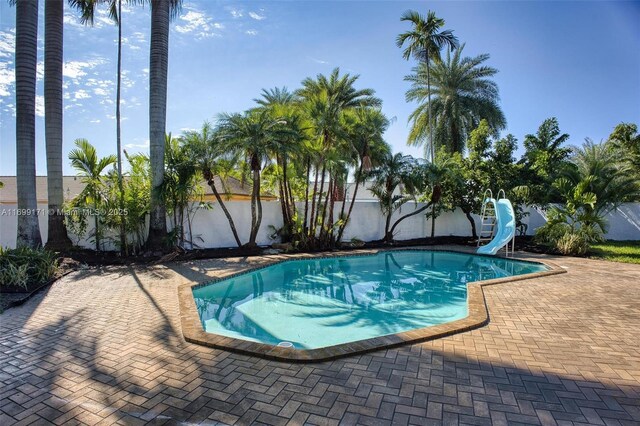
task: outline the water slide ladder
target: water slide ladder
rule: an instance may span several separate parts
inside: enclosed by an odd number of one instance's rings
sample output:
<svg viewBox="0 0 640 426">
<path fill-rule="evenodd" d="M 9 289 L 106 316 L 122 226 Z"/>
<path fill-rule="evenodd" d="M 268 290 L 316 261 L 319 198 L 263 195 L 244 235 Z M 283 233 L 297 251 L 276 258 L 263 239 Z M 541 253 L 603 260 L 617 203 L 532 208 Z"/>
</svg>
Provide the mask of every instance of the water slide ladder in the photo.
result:
<svg viewBox="0 0 640 426">
<path fill-rule="evenodd" d="M 480 247 L 485 242 L 487 242 L 493 239 L 497 223 L 496 210 L 496 203 L 491 190 L 487 189 L 484 193 L 483 198 L 483 202 L 481 214 L 481 224 L 477 242 L 477 246 Z"/>
</svg>

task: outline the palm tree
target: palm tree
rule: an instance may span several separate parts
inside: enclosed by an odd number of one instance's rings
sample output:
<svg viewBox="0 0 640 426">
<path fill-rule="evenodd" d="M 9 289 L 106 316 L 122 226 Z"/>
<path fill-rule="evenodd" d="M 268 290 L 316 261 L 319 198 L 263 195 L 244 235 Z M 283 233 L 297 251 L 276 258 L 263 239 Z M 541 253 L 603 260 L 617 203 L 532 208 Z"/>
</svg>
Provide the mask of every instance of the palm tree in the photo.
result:
<svg viewBox="0 0 640 426">
<path fill-rule="evenodd" d="M 72 243 L 68 236 L 63 215 L 61 211 L 64 202 L 63 189 L 63 172 L 62 161 L 63 139 L 63 98 L 62 94 L 63 74 L 63 34 L 64 2 L 57 0 L 45 0 L 45 52 L 44 73 L 45 129 L 47 169 L 48 205 L 49 206 L 47 247 L 55 249 L 64 249 L 70 247 Z"/>
<path fill-rule="evenodd" d="M 341 222 L 336 240 L 340 244 L 343 235 L 352 213 L 360 184 L 364 181 L 367 172 L 379 164 L 390 153 L 391 147 L 383 140 L 383 134 L 388 128 L 391 122 L 382 112 L 380 108 L 359 107 L 345 115 L 348 128 L 348 146 L 352 152 L 351 164 L 355 166 L 354 180 L 355 184 L 349 207 L 345 216 L 346 196 L 344 197 L 340 215 Z"/>
<path fill-rule="evenodd" d="M 261 171 L 265 163 L 269 161 L 273 152 L 282 152 L 286 147 L 286 140 L 290 133 L 285 120 L 272 117 L 268 110 L 262 109 L 257 109 L 241 114 L 222 114 L 219 119 L 219 127 L 224 144 L 228 149 L 241 153 L 245 158 L 251 172 L 252 185 L 251 206 L 252 221 L 249 242 L 245 245 L 251 249 L 257 245 L 256 241 L 262 220 L 262 205 L 260 197 Z"/>
<path fill-rule="evenodd" d="M 119 196 L 119 207 L 120 211 L 124 211 L 124 191 L 122 175 L 121 123 L 121 115 L 120 111 L 121 103 L 122 47 L 122 0 L 69 0 L 71 5 L 80 11 L 81 15 L 81 23 L 93 25 L 96 7 L 99 2 L 108 3 L 109 16 L 116 24 L 118 28 L 117 49 L 117 72 L 116 95 L 116 109 L 115 113 L 116 123 L 117 168 L 117 172 Z M 127 249 L 125 228 L 126 224 L 124 219 L 119 221 L 120 241 L 121 252 L 124 253 Z M 62 2 L 55 0 L 47 0 L 47 2 L 51 2 L 62 5 Z M 45 70 L 45 80 L 46 78 L 46 68 Z"/>
<path fill-rule="evenodd" d="M 429 127 L 429 143 L 431 159 L 432 163 L 435 158 L 435 152 L 433 136 L 433 127 L 431 117 L 430 86 L 431 82 L 430 77 L 430 72 L 431 62 L 437 63 L 440 62 L 440 53 L 443 47 L 447 47 L 452 50 L 458 46 L 458 41 L 451 30 L 446 30 L 438 31 L 446 24 L 443 19 L 436 17 L 435 12 L 429 10 L 426 18 L 417 12 L 412 10 L 408 10 L 402 15 L 401 21 L 406 21 L 412 23 L 412 29 L 397 36 L 396 43 L 399 48 L 407 45 L 403 53 L 404 59 L 408 60 L 413 56 L 426 67 L 428 93 L 427 98 L 428 119 Z"/>
<path fill-rule="evenodd" d="M 482 64 L 489 59 L 489 55 L 485 54 L 474 57 L 462 57 L 464 44 L 452 54 L 447 53 L 446 61 L 435 62 L 432 70 L 424 63 L 414 68 L 413 73 L 404 79 L 412 83 L 406 94 L 407 101 L 416 101 L 420 104 L 412 113 L 409 118 L 412 123 L 408 142 L 414 145 L 422 143 L 427 138 L 433 149 L 438 149 L 444 146 L 450 152 L 464 153 L 466 139 L 472 130 L 476 128 L 482 119 L 486 119 L 492 131 L 496 133 L 506 125 L 505 117 L 499 105 L 498 86 L 490 79 L 497 73 L 495 69 Z"/>
<path fill-rule="evenodd" d="M 552 200 L 553 191 L 549 191 L 549 187 L 560 177 L 566 168 L 571 149 L 562 145 L 569 139 L 569 134 L 561 133 L 557 119 L 553 117 L 545 120 L 539 127 L 536 133 L 526 135 L 524 141 L 525 152 L 520 162 L 524 167 L 525 180 L 529 187 L 532 204 L 537 205 L 545 205 Z"/>
<path fill-rule="evenodd" d="M 41 238 L 37 214 L 35 151 L 35 105 L 37 46 L 38 0 L 15 0 L 16 10 L 15 76 L 16 82 L 16 156 L 17 160 L 16 169 L 18 210 L 30 213 L 18 215 L 17 246 L 37 247 L 41 246 Z"/>
<path fill-rule="evenodd" d="M 370 191 L 379 199 L 381 210 L 386 217 L 383 241 L 392 243 L 395 229 L 401 222 L 408 218 L 424 211 L 439 199 L 440 193 L 439 187 L 435 187 L 430 201 L 422 207 L 402 216 L 391 225 L 392 215 L 403 205 L 410 201 L 415 200 L 417 195 L 423 192 L 428 182 L 428 167 L 410 156 L 399 153 L 394 155 L 388 154 L 377 168 L 371 171 L 368 176 L 373 178 L 373 184 Z"/>
<path fill-rule="evenodd" d="M 147 245 L 149 249 L 154 250 L 162 249 L 166 241 L 167 230 L 166 221 L 166 212 L 162 196 L 162 190 L 164 174 L 164 156 L 166 125 L 167 99 L 167 88 L 169 49 L 169 26 L 171 17 L 178 14 L 183 0 L 151 0 L 151 8 L 150 72 L 149 77 L 149 121 L 151 177 L 152 182 L 151 193 L 150 220 L 150 230 Z"/>
<path fill-rule="evenodd" d="M 184 132 L 181 138 L 184 144 L 184 149 L 189 152 L 195 168 L 200 170 L 211 189 L 216 199 L 227 219 L 232 233 L 238 247 L 242 246 L 233 218 L 227 208 L 216 184 L 215 177 L 219 176 L 223 186 L 226 183 L 225 178 L 234 168 L 237 162 L 237 158 L 226 150 L 222 143 L 221 139 L 213 127 L 210 122 L 205 122 L 200 131 L 190 131 Z M 225 188 L 221 188 L 223 192 L 227 192 Z"/>
<path fill-rule="evenodd" d="M 99 209 L 103 197 L 102 193 L 103 181 L 102 174 L 106 168 L 116 162 L 116 157 L 112 155 L 99 159 L 95 148 L 85 139 L 77 139 L 75 142 L 76 148 L 70 152 L 69 157 L 72 166 L 82 177 L 82 182 L 86 185 L 83 191 L 79 196 L 84 204 L 88 204 L 92 206 L 93 210 L 96 252 L 101 250 L 100 241 L 101 231 L 99 227 L 100 220 Z"/>
<path fill-rule="evenodd" d="M 347 135 L 344 120 L 344 114 L 353 108 L 369 106 L 373 107 L 381 105 L 381 101 L 374 96 L 375 92 L 371 89 L 357 90 L 354 85 L 359 77 L 346 74 L 341 76 L 338 67 L 332 71 L 329 77 L 320 74 L 314 79 L 308 78 L 302 81 L 303 87 L 296 92 L 304 107 L 306 115 L 309 119 L 317 153 L 315 160 L 315 175 L 311 200 L 311 207 L 309 237 L 315 238 L 317 225 L 321 226 L 319 239 L 331 242 L 333 238 L 333 223 L 325 223 L 327 217 L 326 213 L 328 208 L 330 220 L 333 215 L 332 210 L 335 199 L 335 186 L 338 181 L 336 173 L 344 168 L 334 163 L 334 168 L 330 170 L 328 160 L 335 160 L 345 156 L 350 150 L 340 150 L 339 146 L 345 140 Z M 329 172 L 329 180 L 324 202 L 321 206 L 327 172 Z M 305 225 L 307 222 L 305 207 Z"/>
<path fill-rule="evenodd" d="M 625 160 L 614 147 L 613 142 L 606 142 L 598 144 L 587 138 L 581 147 L 573 147 L 571 161 L 576 167 L 567 169 L 569 180 L 576 185 L 581 182 L 588 182 L 586 190 L 595 195 L 596 200 L 592 209 L 597 216 L 604 216 L 624 202 L 634 202 L 640 200 L 640 180 L 634 174 L 634 168 L 629 164 Z"/>
</svg>

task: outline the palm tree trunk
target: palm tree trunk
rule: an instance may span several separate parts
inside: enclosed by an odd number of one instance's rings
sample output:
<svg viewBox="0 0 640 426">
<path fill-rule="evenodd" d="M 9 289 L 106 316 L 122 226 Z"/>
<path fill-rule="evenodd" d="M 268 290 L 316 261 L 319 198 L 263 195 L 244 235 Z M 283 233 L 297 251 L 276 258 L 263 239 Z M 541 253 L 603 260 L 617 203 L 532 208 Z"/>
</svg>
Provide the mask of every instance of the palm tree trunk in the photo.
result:
<svg viewBox="0 0 640 426">
<path fill-rule="evenodd" d="M 433 203 L 431 207 L 431 238 L 434 238 L 435 236 L 435 224 L 436 218 L 435 213 L 436 203 Z"/>
<path fill-rule="evenodd" d="M 359 182 L 361 178 L 362 174 L 363 167 L 363 163 L 361 161 L 358 171 L 356 175 L 356 179 L 354 191 L 352 199 L 348 210 L 347 215 L 344 219 L 344 223 L 341 225 L 337 239 L 337 242 L 340 243 L 342 239 L 343 234 L 349 221 L 353 209 L 357 194 L 359 186 Z M 345 188 L 345 201 L 347 192 Z"/>
<path fill-rule="evenodd" d="M 427 76 L 428 100 L 428 113 L 429 129 L 430 149 L 431 163 L 434 164 L 435 154 L 435 145 L 433 137 L 433 125 L 432 121 L 431 100 L 430 74 L 430 63 L 428 53 L 426 50 L 425 54 L 426 58 Z"/>
<path fill-rule="evenodd" d="M 151 179 L 150 221 L 150 230 L 147 243 L 149 250 L 162 250 L 167 236 L 166 211 L 162 198 L 162 189 L 164 177 L 164 166 L 166 123 L 169 33 L 170 11 L 170 0 L 153 0 L 151 4 L 150 74 L 149 89 L 150 149 Z"/>
<path fill-rule="evenodd" d="M 316 210 L 316 214 L 315 219 L 312 215 L 312 219 L 313 225 L 312 232 L 315 237 L 316 233 L 316 225 L 320 216 L 320 206 L 324 190 L 324 183 L 326 175 L 326 168 L 324 162 L 323 163 L 320 179 L 320 186 L 318 196 L 318 204 Z M 324 223 L 323 222 L 319 225 L 322 227 Z"/>
<path fill-rule="evenodd" d="M 397 220 L 396 221 L 391 228 L 390 233 L 393 236 L 393 232 L 398 225 L 403 221 L 409 217 L 416 215 L 424 211 L 434 203 L 430 202 L 424 206 L 416 210 L 401 217 Z"/>
<path fill-rule="evenodd" d="M 62 210 L 64 201 L 63 190 L 63 163 L 62 159 L 63 139 L 63 95 L 62 91 L 63 77 L 63 31 L 64 3 L 57 0 L 45 0 L 45 61 L 44 80 L 45 110 L 45 129 L 47 168 L 48 205 L 49 209 L 47 247 L 56 250 L 68 249 L 72 244 L 67 234 Z"/>
<path fill-rule="evenodd" d="M 477 239 L 477 233 L 474 219 L 471 214 L 471 211 L 467 211 L 463 210 L 463 211 L 471 226 L 472 233 L 472 237 L 474 240 Z"/>
<path fill-rule="evenodd" d="M 251 225 L 250 238 L 247 247 L 256 247 L 256 241 L 257 231 L 259 226 L 258 217 L 258 207 L 257 207 L 259 188 L 259 171 L 253 170 L 253 180 L 251 202 L 251 212 L 252 220 Z"/>
<path fill-rule="evenodd" d="M 223 201 L 215 185 L 215 181 L 212 179 L 208 180 L 208 184 L 211 188 L 217 201 L 221 207 L 228 221 L 233 235 L 237 245 L 241 248 L 242 244 L 239 238 L 235 224 L 231 215 Z"/>
<path fill-rule="evenodd" d="M 124 193 L 122 171 L 121 135 L 121 112 L 120 108 L 121 100 L 121 80 L 122 58 L 122 0 L 118 0 L 118 37 L 117 60 L 117 74 L 116 97 L 116 130 L 117 160 L 118 187 L 119 195 L 119 220 L 120 224 L 119 228 L 120 236 L 120 251 L 123 256 L 127 251 L 126 242 L 125 221 L 123 216 L 124 212 Z"/>
<path fill-rule="evenodd" d="M 38 0 L 16 0 L 16 34 L 15 57 L 16 101 L 16 170 L 18 210 L 27 214 L 18 215 L 17 246 L 37 247 L 41 246 L 41 238 L 37 214 L 35 150 L 35 102 L 36 80 L 37 50 Z"/>
<path fill-rule="evenodd" d="M 304 219 L 303 222 L 303 234 L 307 236 L 308 226 L 308 221 L 307 223 L 308 218 L 309 198 L 310 181 L 311 167 L 311 161 L 310 156 L 307 160 L 306 174 L 305 197 Z"/>
<path fill-rule="evenodd" d="M 314 219 L 316 202 L 318 186 L 319 169 L 316 165 L 315 170 L 315 174 L 314 185 L 312 195 L 312 200 L 310 216 L 310 225 L 307 225 L 309 229 L 309 236 L 315 236 L 315 224 Z"/>
</svg>

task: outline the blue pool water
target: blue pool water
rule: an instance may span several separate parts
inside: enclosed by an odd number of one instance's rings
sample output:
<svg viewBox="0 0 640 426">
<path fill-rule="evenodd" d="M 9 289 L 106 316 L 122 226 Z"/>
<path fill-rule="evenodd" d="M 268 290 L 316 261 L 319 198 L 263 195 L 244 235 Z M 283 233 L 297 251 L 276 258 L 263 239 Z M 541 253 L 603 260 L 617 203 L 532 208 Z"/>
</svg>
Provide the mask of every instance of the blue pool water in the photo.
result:
<svg viewBox="0 0 640 426">
<path fill-rule="evenodd" d="M 235 338 L 276 345 L 281 342 L 291 342 L 297 348 L 313 349 L 386 335 L 458 320 L 467 316 L 467 295 L 466 284 L 470 282 L 543 271 L 547 269 L 544 265 L 506 259 L 448 252 L 410 250 L 406 251 L 382 252 L 375 255 L 342 257 L 287 261 L 194 289 L 193 294 L 204 329 L 208 332 Z"/>
</svg>

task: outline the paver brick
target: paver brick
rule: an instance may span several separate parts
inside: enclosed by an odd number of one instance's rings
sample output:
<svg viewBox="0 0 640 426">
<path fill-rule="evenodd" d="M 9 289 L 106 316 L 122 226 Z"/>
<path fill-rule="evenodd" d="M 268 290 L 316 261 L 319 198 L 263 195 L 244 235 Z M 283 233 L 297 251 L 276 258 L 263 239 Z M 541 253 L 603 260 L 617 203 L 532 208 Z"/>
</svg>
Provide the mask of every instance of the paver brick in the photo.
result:
<svg viewBox="0 0 640 426">
<path fill-rule="evenodd" d="M 483 287 L 490 323 L 481 328 L 435 340 L 320 363 L 296 364 L 266 360 L 186 343 L 181 336 L 177 287 L 187 282 L 198 281 L 269 261 L 265 256 L 245 259 L 210 260 L 156 265 L 91 268 L 69 274 L 19 308 L 12 308 L 0 315 L 0 424 L 172 424 L 184 422 L 210 424 L 361 424 L 365 425 L 492 424 L 594 424 L 615 425 L 640 424 L 640 313 L 640 266 L 570 258 L 548 258 L 569 269 L 567 274 Z"/>
</svg>

